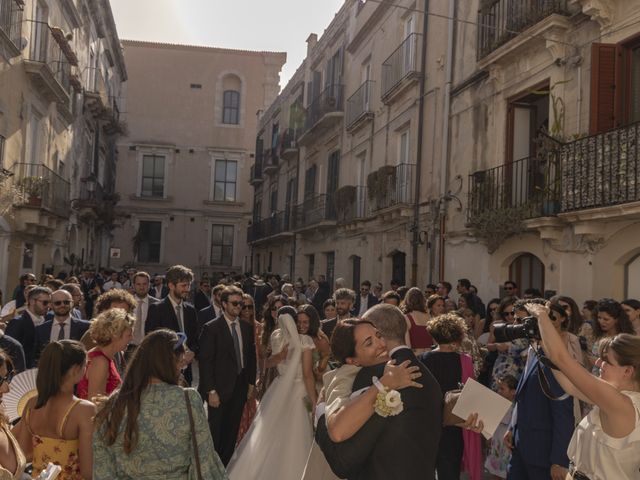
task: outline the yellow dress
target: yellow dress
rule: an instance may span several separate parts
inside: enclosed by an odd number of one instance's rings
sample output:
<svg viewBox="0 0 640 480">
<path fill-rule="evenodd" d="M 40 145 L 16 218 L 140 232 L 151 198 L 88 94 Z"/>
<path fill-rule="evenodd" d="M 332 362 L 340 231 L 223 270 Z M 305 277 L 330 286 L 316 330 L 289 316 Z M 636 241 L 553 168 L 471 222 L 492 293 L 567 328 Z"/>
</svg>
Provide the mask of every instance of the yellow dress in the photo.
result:
<svg viewBox="0 0 640 480">
<path fill-rule="evenodd" d="M 72 410 L 81 400 L 79 399 L 72 403 L 63 417 L 61 422 L 57 431 L 59 438 L 54 438 L 37 435 L 32 432 L 29 422 L 29 409 L 25 413 L 25 417 L 26 425 L 32 437 L 33 447 L 33 471 L 32 475 L 34 479 L 51 463 L 61 466 L 62 470 L 56 480 L 83 480 L 80 474 L 79 455 L 79 439 L 69 440 L 63 439 L 63 431 L 67 421 L 68 417 Z"/>
<path fill-rule="evenodd" d="M 0 480 L 18 480 L 22 477 L 26 464 L 26 459 L 18 444 L 17 440 L 15 438 L 6 426 L 0 423 L 0 429 L 5 433 L 8 438 L 9 442 L 12 446 L 16 456 L 16 461 L 17 465 L 16 472 L 11 472 L 7 470 L 0 466 Z"/>
</svg>

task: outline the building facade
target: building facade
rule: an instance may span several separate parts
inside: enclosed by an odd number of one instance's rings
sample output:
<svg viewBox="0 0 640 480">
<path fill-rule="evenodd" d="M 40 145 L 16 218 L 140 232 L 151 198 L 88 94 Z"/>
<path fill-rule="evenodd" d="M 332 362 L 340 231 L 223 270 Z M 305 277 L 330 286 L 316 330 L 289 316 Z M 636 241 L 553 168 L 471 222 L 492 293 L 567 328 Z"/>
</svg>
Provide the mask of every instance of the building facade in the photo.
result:
<svg viewBox="0 0 640 480">
<path fill-rule="evenodd" d="M 42 273 L 81 268 L 81 263 L 106 263 L 108 239 L 113 226 L 111 205 L 118 199 L 114 196 L 115 140 L 124 127 L 119 117 L 122 85 L 127 76 L 118 36 L 108 0 L 91 1 L 77 0 L 52 0 L 32 1 L 13 0 L 0 2 L 0 289 L 8 294 L 17 283 L 19 275 L 26 272 Z"/>
<path fill-rule="evenodd" d="M 285 53 L 257 52 L 131 41 L 123 41 L 129 75 L 126 96 L 128 134 L 119 140 L 116 189 L 120 195 L 118 210 L 122 216 L 111 245 L 113 266 L 133 265 L 151 272 L 161 273 L 170 265 L 180 263 L 192 267 L 197 275 L 218 273 L 243 272 L 248 269 L 249 253 L 246 243 L 247 225 L 251 217 L 252 197 L 248 182 L 254 153 L 258 110 L 264 110 L 279 95 L 279 71 L 287 58 Z"/>
</svg>

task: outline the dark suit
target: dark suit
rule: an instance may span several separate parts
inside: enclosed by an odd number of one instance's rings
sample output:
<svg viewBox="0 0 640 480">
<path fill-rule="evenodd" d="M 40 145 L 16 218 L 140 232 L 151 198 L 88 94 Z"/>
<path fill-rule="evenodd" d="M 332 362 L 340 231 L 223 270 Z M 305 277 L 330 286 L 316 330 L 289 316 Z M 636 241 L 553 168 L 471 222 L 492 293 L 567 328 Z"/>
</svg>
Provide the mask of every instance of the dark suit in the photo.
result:
<svg viewBox="0 0 640 480">
<path fill-rule="evenodd" d="M 202 309 L 197 312 L 198 330 L 198 338 L 200 338 L 205 325 L 210 321 L 217 317 L 215 310 L 212 304 Z"/>
<path fill-rule="evenodd" d="M 403 348 L 394 352 L 392 358 L 399 364 L 406 360 L 419 367 L 423 376 L 416 380 L 423 385 L 422 389 L 409 387 L 400 391 L 404 407 L 403 412 L 396 416 L 383 418 L 375 413 L 356 434 L 346 441 L 339 443 L 332 442 L 327 431 L 324 416 L 320 418 L 315 438 L 331 467 L 338 476 L 354 480 L 411 479 L 418 478 L 428 480 L 434 480 L 437 451 L 442 427 L 442 393 L 436 380 L 426 367 L 418 360 L 409 348 Z M 353 391 L 370 386 L 373 375 L 380 377 L 384 374 L 384 363 L 373 367 L 362 368 L 354 380 Z"/>
<path fill-rule="evenodd" d="M 144 330 L 146 334 L 158 329 L 165 328 L 178 332 L 181 331 L 175 309 L 168 296 L 161 301 L 153 304 L 149 304 Z M 198 332 L 197 314 L 195 308 L 190 304 L 182 301 L 182 313 L 184 332 L 187 337 L 186 343 L 189 349 L 197 356 L 199 355 Z M 185 379 L 190 383 L 192 379 L 191 365 L 184 372 Z"/>
<path fill-rule="evenodd" d="M 35 348 L 34 346 L 36 364 L 42 352 L 42 351 L 50 341 L 50 338 L 54 320 L 48 320 L 35 328 Z M 70 334 L 69 339 L 79 341 L 89 328 L 90 322 L 83 320 L 81 320 L 70 317 Z"/>
<path fill-rule="evenodd" d="M 0 333 L 0 348 L 6 352 L 12 360 L 15 374 L 27 370 L 24 351 L 22 345 L 18 341 L 7 335 Z"/>
<path fill-rule="evenodd" d="M 210 298 L 202 291 L 198 290 L 194 296 L 194 306 L 197 312 L 205 308 L 209 305 L 211 304 Z"/>
<path fill-rule="evenodd" d="M 540 480 L 550 478 L 550 469 L 553 464 L 568 467 L 567 449 L 574 430 L 573 396 L 560 401 L 553 401 L 545 395 L 540 385 L 538 365 L 542 367 L 551 387 L 551 392 L 556 398 L 565 393 L 548 367 L 540 365 L 538 359 L 529 360 L 527 370 L 521 377 L 516 392 L 516 410 L 517 420 L 513 428 L 514 447 L 507 478 L 513 480 Z M 530 348 L 529 355 L 535 355 Z"/>
<path fill-rule="evenodd" d="M 357 317 L 360 311 L 361 305 L 362 300 L 361 295 L 357 295 L 352 312 L 351 312 L 354 317 Z M 379 303 L 378 299 L 374 294 L 369 293 L 367 299 L 367 310 Z"/>
<path fill-rule="evenodd" d="M 201 352 L 200 359 L 200 380 L 199 391 L 204 401 L 207 401 L 209 392 L 216 390 L 221 402 L 218 408 L 208 407 L 208 419 L 215 447 L 223 463 L 227 465 L 233 455 L 242 413 L 247 397 L 248 385 L 255 385 L 256 373 L 256 356 L 253 327 L 245 322 L 239 321 L 242 343 L 243 369 L 238 373 L 237 360 L 231 331 L 225 317 L 221 316 L 205 324 L 200 339 Z"/>
<path fill-rule="evenodd" d="M 24 351 L 25 359 L 27 368 L 33 368 L 35 365 L 35 326 L 31 317 L 25 309 L 21 315 L 10 321 L 5 330 L 5 334 L 16 340 L 21 344 Z"/>
<path fill-rule="evenodd" d="M 326 334 L 330 341 L 334 329 L 336 328 L 338 318 L 336 317 L 335 317 L 331 319 L 322 320 L 321 322 L 321 326 L 322 332 Z"/>
</svg>

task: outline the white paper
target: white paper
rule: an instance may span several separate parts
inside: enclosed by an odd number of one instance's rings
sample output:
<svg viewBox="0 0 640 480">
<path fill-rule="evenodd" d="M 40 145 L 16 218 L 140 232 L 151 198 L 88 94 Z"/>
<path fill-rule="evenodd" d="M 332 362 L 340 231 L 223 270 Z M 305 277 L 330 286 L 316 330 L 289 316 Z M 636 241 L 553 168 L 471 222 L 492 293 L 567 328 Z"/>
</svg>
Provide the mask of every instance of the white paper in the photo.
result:
<svg viewBox="0 0 640 480">
<path fill-rule="evenodd" d="M 478 413 L 478 419 L 484 423 L 483 434 L 487 440 L 491 438 L 511 405 L 511 402 L 483 385 L 472 379 L 468 379 L 457 402 L 453 409 L 453 414 L 466 420 L 471 414 Z"/>
</svg>

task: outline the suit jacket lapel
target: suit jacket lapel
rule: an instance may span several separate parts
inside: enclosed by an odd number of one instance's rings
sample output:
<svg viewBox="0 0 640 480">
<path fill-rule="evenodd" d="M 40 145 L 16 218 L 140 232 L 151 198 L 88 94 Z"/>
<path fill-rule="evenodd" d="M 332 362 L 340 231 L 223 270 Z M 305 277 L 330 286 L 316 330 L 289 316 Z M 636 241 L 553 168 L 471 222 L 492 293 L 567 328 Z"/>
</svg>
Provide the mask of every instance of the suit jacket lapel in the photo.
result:
<svg viewBox="0 0 640 480">
<path fill-rule="evenodd" d="M 527 363 L 525 367 L 526 371 L 522 374 L 516 390 L 516 395 L 518 395 L 521 391 L 530 376 L 535 370 L 539 361 L 537 357 L 534 352 L 530 351 L 529 354 L 534 356 L 532 360 L 527 359 Z"/>
<path fill-rule="evenodd" d="M 228 325 L 226 319 L 224 315 L 220 317 L 221 323 L 220 327 L 223 331 L 222 333 L 224 340 L 227 345 L 227 349 L 229 353 L 237 364 L 237 361 L 235 353 L 235 349 L 232 336 Z"/>
<path fill-rule="evenodd" d="M 177 317 L 175 310 L 168 296 L 164 298 L 165 306 L 166 310 L 167 308 L 168 318 L 170 323 L 171 324 L 167 326 L 175 331 L 179 331 L 180 329 L 179 323 Z M 184 315 L 183 318 L 184 321 Z"/>
</svg>

